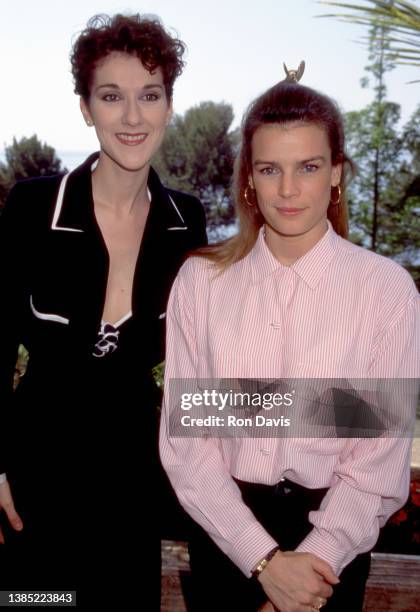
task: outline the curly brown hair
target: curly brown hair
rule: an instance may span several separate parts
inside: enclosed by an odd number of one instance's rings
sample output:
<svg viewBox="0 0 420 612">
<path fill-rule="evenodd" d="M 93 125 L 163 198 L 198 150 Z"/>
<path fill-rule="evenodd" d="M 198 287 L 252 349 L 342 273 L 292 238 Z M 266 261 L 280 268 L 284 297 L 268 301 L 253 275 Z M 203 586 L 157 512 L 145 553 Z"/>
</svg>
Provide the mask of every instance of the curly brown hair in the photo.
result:
<svg viewBox="0 0 420 612">
<path fill-rule="evenodd" d="M 155 71 L 159 66 L 162 70 L 165 89 L 168 100 L 172 98 L 174 81 L 182 72 L 184 65 L 182 58 L 186 45 L 180 40 L 167 33 L 158 17 L 154 16 L 143 16 L 139 14 L 127 15 L 118 14 L 111 17 L 105 14 L 100 14 L 92 17 L 74 43 L 70 57 L 75 87 L 75 93 L 80 95 L 87 103 L 89 99 L 93 75 L 98 62 L 114 51 L 122 52 L 136 56 L 140 59 L 144 67 L 151 72 Z"/>
</svg>

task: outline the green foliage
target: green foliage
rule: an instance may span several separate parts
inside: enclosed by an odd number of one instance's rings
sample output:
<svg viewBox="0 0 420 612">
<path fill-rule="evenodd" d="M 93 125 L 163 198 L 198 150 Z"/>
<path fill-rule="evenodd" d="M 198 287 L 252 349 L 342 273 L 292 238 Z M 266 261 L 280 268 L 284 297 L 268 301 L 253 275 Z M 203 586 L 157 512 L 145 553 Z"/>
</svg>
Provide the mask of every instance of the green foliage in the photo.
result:
<svg viewBox="0 0 420 612">
<path fill-rule="evenodd" d="M 401 62 L 401 49 L 396 48 L 393 33 L 397 31 L 417 35 L 420 31 L 420 9 L 411 3 L 394 0 L 367 0 L 371 6 L 361 6 L 353 3 L 325 2 L 320 3 L 351 10 L 346 14 L 323 15 L 368 26 L 369 63 L 365 69 L 368 76 L 362 79 L 362 86 L 373 86 L 374 101 L 361 111 L 347 113 L 345 117 L 348 152 L 358 165 L 358 175 L 350 186 L 349 197 L 351 239 L 385 255 L 395 257 L 410 271 L 418 283 L 420 274 L 418 269 L 420 241 L 420 107 L 402 130 L 398 131 L 396 126 L 400 118 L 400 106 L 386 100 L 385 74 Z M 413 53 L 420 53 L 420 44 L 418 39 L 412 39 Z"/>
<path fill-rule="evenodd" d="M 18 351 L 17 362 L 15 367 L 14 380 L 14 389 L 18 386 L 20 380 L 24 374 L 25 374 L 29 358 L 28 352 L 23 345 L 19 345 Z"/>
<path fill-rule="evenodd" d="M 55 174 L 66 171 L 61 166 L 61 161 L 56 155 L 54 148 L 40 142 L 35 134 L 29 138 L 24 137 L 18 141 L 14 138 L 12 144 L 6 147 L 5 152 L 6 164 L 0 162 L 0 204 L 4 202 L 8 192 L 16 181 L 31 177 L 46 176 Z"/>
<path fill-rule="evenodd" d="M 400 119 L 400 106 L 386 100 L 385 74 L 396 66 L 391 59 L 388 21 L 383 14 L 370 21 L 369 44 L 369 63 L 364 70 L 373 79 L 374 101 L 362 111 L 346 113 L 346 132 L 349 152 L 358 165 L 358 175 L 349 190 L 349 202 L 351 225 L 351 239 L 382 254 L 396 258 L 411 271 L 418 281 L 417 267 L 420 244 L 419 214 L 420 210 L 420 107 L 408 124 L 398 133 L 396 126 Z M 362 80 L 362 86 L 370 85 L 368 78 Z M 382 4 L 393 5 L 393 1 Z"/>
<path fill-rule="evenodd" d="M 420 106 L 416 111 L 408 123 L 399 131 L 395 128 L 400 116 L 400 106 L 390 102 L 381 103 L 381 120 L 378 124 L 378 103 L 374 102 L 366 108 L 360 111 L 347 113 L 345 117 L 348 151 L 358 165 L 358 174 L 349 189 L 349 203 L 351 223 L 351 237 L 355 242 L 368 246 L 371 242 L 373 218 L 373 199 L 376 176 L 378 185 L 376 250 L 380 253 L 389 256 L 395 256 L 417 276 L 414 264 L 418 258 L 420 241 Z M 379 164 L 378 168 L 378 146 L 380 151 Z"/>
<path fill-rule="evenodd" d="M 372 177 L 370 192 L 372 207 L 370 222 L 370 246 L 373 250 L 377 250 L 379 218 L 384 188 L 384 174 L 389 171 L 388 167 L 394 156 L 389 154 L 391 149 L 398 146 L 398 141 L 392 127 L 399 120 L 399 107 L 386 101 L 386 92 L 385 77 L 386 73 L 394 68 L 394 64 L 387 59 L 386 53 L 389 49 L 389 43 L 387 39 L 387 28 L 381 23 L 371 26 L 369 36 L 369 62 L 364 71 L 373 77 L 373 87 L 375 95 L 375 101 L 367 110 L 367 123 L 369 131 L 370 162 L 367 167 Z M 362 81 L 362 86 L 369 86 L 369 79 L 365 77 Z"/>
<path fill-rule="evenodd" d="M 182 116 L 176 115 L 167 130 L 164 142 L 153 163 L 166 186 L 193 194 L 200 198 L 206 209 L 210 229 L 221 223 L 228 223 L 234 216 L 229 194 L 235 150 L 238 140 L 237 132 L 229 132 L 233 117 L 233 110 L 230 104 L 209 102 L 203 102 L 190 109 Z"/>
<path fill-rule="evenodd" d="M 158 364 L 152 369 L 152 374 L 155 382 L 158 388 L 163 388 L 164 370 L 165 362 L 163 361 Z"/>
<path fill-rule="evenodd" d="M 368 59 L 369 63 L 365 68 L 365 72 L 373 78 L 372 84 L 376 99 L 380 103 L 386 96 L 386 87 L 384 81 L 385 74 L 395 68 L 395 64 L 390 57 L 389 52 L 390 48 L 390 44 L 387 36 L 388 32 L 386 27 L 382 25 L 374 26 L 370 29 L 368 41 L 369 51 Z M 361 79 L 361 83 L 362 87 L 367 87 L 371 85 L 371 80 L 368 76 Z"/>
<path fill-rule="evenodd" d="M 320 4 L 338 7 L 351 11 L 350 13 L 343 13 L 323 15 L 323 17 L 337 17 L 341 20 L 375 28 L 382 27 L 386 28 L 389 46 L 386 50 L 386 55 L 392 58 L 396 63 L 420 66 L 420 7 L 413 3 L 406 0 L 366 0 L 369 4 L 364 6 L 352 3 L 330 2 L 320 2 Z"/>
<path fill-rule="evenodd" d="M 372 210 L 375 179 L 378 161 L 378 147 L 382 148 L 378 180 L 379 192 L 378 204 L 380 209 L 382 202 L 382 192 L 386 189 L 398 169 L 398 160 L 401 150 L 401 141 L 395 130 L 395 125 L 399 118 L 400 111 L 398 104 L 374 102 L 363 110 L 350 112 L 345 115 L 345 126 L 348 150 L 358 167 L 358 174 L 350 187 L 349 207 L 353 230 L 358 237 L 358 242 L 367 242 L 367 237 L 371 236 L 373 220 Z M 381 115 L 381 122 L 377 122 L 379 110 Z"/>
</svg>

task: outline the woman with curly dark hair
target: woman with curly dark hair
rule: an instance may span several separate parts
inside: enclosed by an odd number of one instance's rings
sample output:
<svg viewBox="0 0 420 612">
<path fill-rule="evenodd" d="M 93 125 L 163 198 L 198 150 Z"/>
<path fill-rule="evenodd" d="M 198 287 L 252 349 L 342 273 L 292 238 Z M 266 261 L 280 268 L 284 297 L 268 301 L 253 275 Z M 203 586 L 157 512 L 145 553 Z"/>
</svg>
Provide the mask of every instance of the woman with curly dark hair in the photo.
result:
<svg viewBox="0 0 420 612">
<path fill-rule="evenodd" d="M 0 397 L 4 438 L 0 455 L 1 590 L 78 590 L 78 602 L 83 606 L 88 599 L 102 599 L 99 585 L 122 604 L 148 602 L 148 610 L 158 610 L 160 593 L 160 490 L 162 479 L 157 451 L 157 409 L 160 399 L 151 370 L 162 361 L 166 303 L 170 286 L 187 251 L 206 243 L 204 212 L 196 198 L 164 188 L 150 162 L 160 146 L 172 112 L 173 83 L 183 68 L 184 43 L 168 34 L 157 18 L 134 15 L 99 16 L 92 18 L 74 43 L 71 58 L 72 70 L 84 120 L 96 130 L 101 150 L 67 175 L 21 181 L 12 190 L 0 221 L 1 288 L 0 318 L 4 323 L 0 348 Z M 25 344 L 30 354 L 27 372 L 13 394 L 13 374 L 19 343 Z"/>
</svg>

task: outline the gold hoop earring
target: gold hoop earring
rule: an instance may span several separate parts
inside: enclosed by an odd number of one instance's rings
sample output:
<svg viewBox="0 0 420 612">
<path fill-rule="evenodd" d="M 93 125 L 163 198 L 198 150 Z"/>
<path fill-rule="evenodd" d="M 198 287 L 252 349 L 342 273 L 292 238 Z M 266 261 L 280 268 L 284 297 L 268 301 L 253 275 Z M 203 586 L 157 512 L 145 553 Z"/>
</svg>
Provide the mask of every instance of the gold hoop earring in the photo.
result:
<svg viewBox="0 0 420 612">
<path fill-rule="evenodd" d="M 338 191 L 338 198 L 335 200 L 330 199 L 330 203 L 334 206 L 338 205 L 340 203 L 341 199 L 341 189 L 340 185 L 335 185 L 337 186 L 333 186 L 333 188 L 336 187 Z"/>
<path fill-rule="evenodd" d="M 249 207 L 254 207 L 255 203 L 251 202 L 248 198 L 248 190 L 251 189 L 252 191 L 256 191 L 248 184 L 244 191 L 244 197 L 246 202 Z"/>
</svg>

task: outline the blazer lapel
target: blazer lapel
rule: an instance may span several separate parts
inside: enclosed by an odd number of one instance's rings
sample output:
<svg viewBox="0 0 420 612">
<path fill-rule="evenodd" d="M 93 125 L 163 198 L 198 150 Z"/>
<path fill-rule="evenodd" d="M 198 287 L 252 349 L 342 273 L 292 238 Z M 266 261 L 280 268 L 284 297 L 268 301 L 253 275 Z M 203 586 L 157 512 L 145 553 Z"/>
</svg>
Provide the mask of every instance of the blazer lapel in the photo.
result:
<svg viewBox="0 0 420 612">
<path fill-rule="evenodd" d="M 95 342 L 101 319 L 105 297 L 109 266 L 109 257 L 103 238 L 96 221 L 93 202 L 91 173 L 100 155 L 95 152 L 80 166 L 63 178 L 55 204 L 51 225 L 51 235 L 60 263 L 64 268 L 65 281 L 68 285 L 67 294 L 71 295 L 72 313 L 70 324 L 74 340 L 89 347 Z"/>
<path fill-rule="evenodd" d="M 188 228 L 182 215 L 173 199 L 161 183 L 155 171 L 151 168 L 150 170 L 148 186 L 152 196 L 150 209 L 145 229 L 135 274 L 133 290 L 133 312 L 146 319 L 162 319 L 170 289 L 181 260 L 185 253 L 185 235 Z"/>
</svg>

